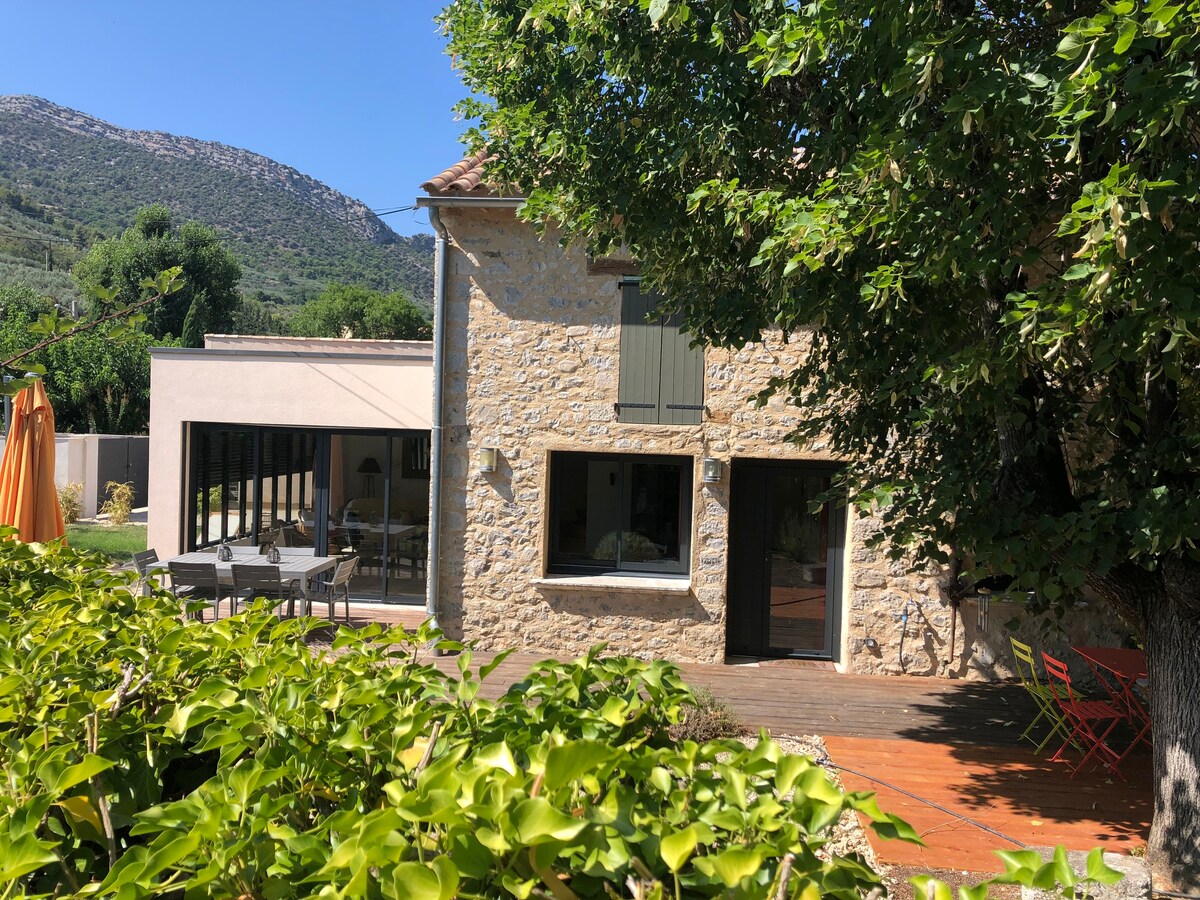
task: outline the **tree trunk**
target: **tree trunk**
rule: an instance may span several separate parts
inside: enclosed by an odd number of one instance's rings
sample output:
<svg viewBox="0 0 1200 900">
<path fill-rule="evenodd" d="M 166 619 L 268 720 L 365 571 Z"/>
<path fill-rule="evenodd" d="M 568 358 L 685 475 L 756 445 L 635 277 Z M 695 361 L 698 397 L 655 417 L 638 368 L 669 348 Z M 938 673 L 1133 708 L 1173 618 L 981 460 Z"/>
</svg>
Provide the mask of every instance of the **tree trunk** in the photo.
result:
<svg viewBox="0 0 1200 900">
<path fill-rule="evenodd" d="M 1153 729 L 1153 772 L 1155 787 L 1155 807 L 1148 852 L 1155 888 L 1195 893 L 1200 891 L 1200 620 L 1189 614 L 1196 601 L 1196 587 L 1167 576 L 1166 585 L 1146 606 L 1146 643 Z"/>
</svg>

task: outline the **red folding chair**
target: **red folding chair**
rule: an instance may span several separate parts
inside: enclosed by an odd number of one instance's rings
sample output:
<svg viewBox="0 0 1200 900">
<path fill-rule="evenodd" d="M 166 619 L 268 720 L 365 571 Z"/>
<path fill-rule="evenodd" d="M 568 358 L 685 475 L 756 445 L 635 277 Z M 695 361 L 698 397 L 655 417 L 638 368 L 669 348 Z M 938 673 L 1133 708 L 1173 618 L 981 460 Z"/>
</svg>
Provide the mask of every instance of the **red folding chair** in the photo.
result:
<svg viewBox="0 0 1200 900">
<path fill-rule="evenodd" d="M 1065 720 L 1072 733 L 1050 760 L 1055 761 L 1064 759 L 1064 753 L 1073 743 L 1085 749 L 1084 757 L 1072 770 L 1072 778 L 1095 756 L 1115 774 L 1123 779 L 1118 767 L 1122 758 L 1105 741 L 1124 716 L 1122 709 L 1107 701 L 1081 699 L 1073 692 L 1071 680 L 1066 664 L 1042 652 L 1047 680 Z"/>
</svg>

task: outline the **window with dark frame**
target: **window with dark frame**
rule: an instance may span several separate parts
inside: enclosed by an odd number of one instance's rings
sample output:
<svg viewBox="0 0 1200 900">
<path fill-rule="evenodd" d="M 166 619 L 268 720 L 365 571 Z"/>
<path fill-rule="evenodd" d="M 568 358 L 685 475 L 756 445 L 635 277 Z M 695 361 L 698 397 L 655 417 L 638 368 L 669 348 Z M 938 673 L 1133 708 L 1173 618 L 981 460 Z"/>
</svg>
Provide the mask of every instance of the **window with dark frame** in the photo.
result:
<svg viewBox="0 0 1200 900">
<path fill-rule="evenodd" d="M 663 424 L 682 425 L 701 424 L 704 410 L 703 387 L 704 363 L 703 349 L 690 347 L 690 336 L 682 329 L 679 315 L 656 316 L 661 299 L 660 295 L 642 291 L 639 280 L 626 280 L 621 283 L 622 295 L 618 400 L 616 406 L 618 421 L 637 424 Z"/>
<path fill-rule="evenodd" d="M 629 572 L 685 574 L 689 571 L 692 498 L 692 458 L 684 457 L 557 452 L 551 455 L 549 571 L 557 573 L 596 574 L 607 572 Z"/>
</svg>

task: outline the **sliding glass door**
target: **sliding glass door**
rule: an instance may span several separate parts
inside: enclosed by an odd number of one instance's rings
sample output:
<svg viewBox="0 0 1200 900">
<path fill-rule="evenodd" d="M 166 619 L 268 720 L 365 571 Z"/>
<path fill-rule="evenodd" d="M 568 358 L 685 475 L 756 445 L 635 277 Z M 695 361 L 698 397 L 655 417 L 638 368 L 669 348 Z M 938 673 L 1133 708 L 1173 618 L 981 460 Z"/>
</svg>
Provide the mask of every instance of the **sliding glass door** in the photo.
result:
<svg viewBox="0 0 1200 900">
<path fill-rule="evenodd" d="M 321 555 L 356 556 L 360 564 L 351 591 L 358 598 L 417 602 L 424 597 L 428 527 L 429 441 L 428 432 L 321 431 L 195 423 L 191 424 L 190 479 L 187 547 L 197 549 L 225 542 L 313 547 Z"/>
<path fill-rule="evenodd" d="M 345 432 L 330 434 L 329 545 L 338 552 L 359 558 L 359 569 L 352 587 L 363 596 L 424 596 L 429 483 L 427 467 L 423 473 L 410 466 L 413 445 L 421 436 Z"/>
</svg>

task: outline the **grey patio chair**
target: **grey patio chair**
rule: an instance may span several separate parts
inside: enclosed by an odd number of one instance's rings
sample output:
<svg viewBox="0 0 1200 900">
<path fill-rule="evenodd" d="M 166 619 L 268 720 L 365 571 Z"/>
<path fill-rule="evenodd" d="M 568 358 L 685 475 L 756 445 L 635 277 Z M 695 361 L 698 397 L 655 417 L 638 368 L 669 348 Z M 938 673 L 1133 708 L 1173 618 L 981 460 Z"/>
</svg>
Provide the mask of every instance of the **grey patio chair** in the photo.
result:
<svg viewBox="0 0 1200 900">
<path fill-rule="evenodd" d="M 282 617 L 282 603 L 287 602 L 287 613 L 289 617 L 294 615 L 294 605 L 299 586 L 298 580 L 283 580 L 278 565 L 239 564 L 235 562 L 231 565 L 234 592 L 231 598 L 231 610 L 236 611 L 236 605 L 239 600 L 245 602 L 258 598 L 263 598 L 271 602 L 273 606 L 278 606 Z"/>
<path fill-rule="evenodd" d="M 199 603 L 212 607 L 214 622 L 218 617 L 218 607 L 223 591 L 219 583 L 215 563 L 187 563 L 172 561 L 167 564 L 171 580 L 171 591 L 186 607 Z M 188 612 L 203 622 L 203 607 Z"/>
<path fill-rule="evenodd" d="M 349 583 L 355 572 L 359 561 L 355 556 L 340 561 L 331 576 L 327 580 L 317 581 L 312 588 L 311 603 L 324 602 L 328 604 L 328 619 L 335 621 L 335 606 L 339 599 L 345 603 L 346 613 L 344 621 L 349 625 L 350 619 L 349 603 L 350 599 Z"/>
<path fill-rule="evenodd" d="M 158 567 L 159 558 L 155 549 L 151 548 L 140 552 L 134 553 L 132 559 L 135 568 L 139 575 L 143 595 L 147 594 L 149 590 L 150 573 Z"/>
<path fill-rule="evenodd" d="M 281 556 L 302 557 L 315 557 L 315 547 L 311 546 L 306 547 L 298 546 L 280 546 L 276 548 L 279 552 Z"/>
</svg>

